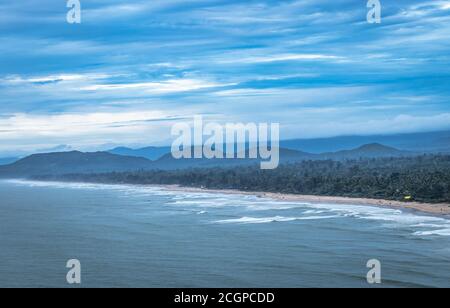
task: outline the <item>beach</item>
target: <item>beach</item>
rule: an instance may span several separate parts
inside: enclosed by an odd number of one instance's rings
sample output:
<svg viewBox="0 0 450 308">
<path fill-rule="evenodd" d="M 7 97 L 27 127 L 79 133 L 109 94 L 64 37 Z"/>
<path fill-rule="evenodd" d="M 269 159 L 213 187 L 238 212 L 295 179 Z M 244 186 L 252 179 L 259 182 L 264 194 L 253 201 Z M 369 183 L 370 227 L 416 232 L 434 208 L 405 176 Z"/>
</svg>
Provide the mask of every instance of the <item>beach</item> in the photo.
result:
<svg viewBox="0 0 450 308">
<path fill-rule="evenodd" d="M 277 193 L 263 192 L 251 192 L 236 190 L 229 190 L 209 189 L 189 187 L 185 187 L 177 185 L 165 185 L 161 187 L 171 190 L 193 192 L 218 193 L 248 195 L 257 196 L 261 198 L 265 198 L 288 202 L 326 203 L 344 204 L 353 205 L 370 205 L 403 210 L 416 211 L 434 215 L 439 215 L 450 216 L 450 204 L 442 203 L 433 204 L 429 203 L 409 202 L 403 202 L 390 200 L 363 198 L 355 198 L 332 196 L 325 196 L 303 195 Z"/>
<path fill-rule="evenodd" d="M 206 190 L 145 185 L 53 182 L 10 180 L 0 182 L 0 195 L 4 196 L 0 206 L 0 248 L 0 287 L 66 287 L 66 261 L 74 259 L 81 260 L 83 271 L 83 287 L 228 288 L 357 287 L 370 287 L 366 279 L 368 260 L 376 259 L 383 263 L 383 287 L 448 287 L 450 279 L 449 261 L 450 255 L 450 220 L 441 216 L 358 203 L 353 206 L 349 200 L 342 200 L 343 204 L 337 204 L 336 199 L 293 197 L 279 195 Z M 39 259 L 39 266 L 26 266 L 34 262 Z"/>
</svg>

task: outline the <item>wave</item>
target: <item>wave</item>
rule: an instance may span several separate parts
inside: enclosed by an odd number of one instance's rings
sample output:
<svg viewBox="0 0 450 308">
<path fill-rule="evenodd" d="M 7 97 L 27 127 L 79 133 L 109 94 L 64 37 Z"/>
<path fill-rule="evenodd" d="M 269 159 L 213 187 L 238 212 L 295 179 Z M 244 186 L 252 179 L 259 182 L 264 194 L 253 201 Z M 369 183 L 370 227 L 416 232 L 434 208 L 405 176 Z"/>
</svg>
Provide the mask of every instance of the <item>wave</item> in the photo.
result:
<svg viewBox="0 0 450 308">
<path fill-rule="evenodd" d="M 70 189 L 93 190 L 108 190 L 121 191 L 125 195 L 143 195 L 141 196 L 150 195 L 173 195 L 176 193 L 160 187 L 154 186 L 150 186 L 127 184 L 109 184 L 95 183 L 73 182 L 42 181 L 25 180 L 17 179 L 13 180 L 3 180 L 3 182 L 15 185 L 25 186 L 30 187 L 49 187 L 59 189 Z"/>
<path fill-rule="evenodd" d="M 337 216 L 316 216 L 294 217 L 290 217 L 277 216 L 273 217 L 264 217 L 260 218 L 250 217 L 243 217 L 236 219 L 231 219 L 215 221 L 215 223 L 224 224 L 261 224 L 265 223 L 284 222 L 288 222 L 304 220 L 310 220 L 329 219 L 339 217 Z"/>
<path fill-rule="evenodd" d="M 441 236 L 450 236 L 450 228 L 446 228 L 448 229 L 433 230 L 429 231 L 418 231 L 414 233 L 414 235 L 421 236 L 434 236 L 432 235 Z"/>
<path fill-rule="evenodd" d="M 384 222 L 383 227 L 390 228 L 401 228 L 412 231 L 413 235 L 422 237 L 429 236 L 450 236 L 450 220 L 444 218 L 428 216 L 422 214 L 405 212 L 397 209 L 383 208 L 364 204 L 358 205 L 323 203 L 288 202 L 248 195 L 202 192 L 186 192 L 155 186 L 133 185 L 118 185 L 102 184 L 55 182 L 46 182 L 22 180 L 6 180 L 6 182 L 17 185 L 22 185 L 34 187 L 46 187 L 95 190 L 112 190 L 119 191 L 125 196 L 141 197 L 158 196 L 168 197 L 164 205 L 190 208 L 197 208 L 202 213 L 209 208 L 215 211 L 225 208 L 233 209 L 235 215 L 239 217 L 239 212 L 244 211 L 255 213 L 270 212 L 267 216 L 260 218 L 243 214 L 241 218 L 228 220 L 216 221 L 218 223 L 255 223 L 288 222 L 299 220 L 306 220 L 327 219 L 339 217 Z M 289 215 L 284 214 L 289 209 Z M 332 215 L 325 216 L 327 213 Z"/>
<path fill-rule="evenodd" d="M 373 220 L 379 220 L 411 225 L 413 224 L 428 223 L 450 223 L 450 220 L 443 218 L 423 215 L 415 213 L 409 213 L 401 210 L 377 207 L 376 206 L 358 205 L 332 204 L 311 204 L 308 206 L 320 210 L 327 210 L 331 212 L 341 213 L 343 216 L 368 219 Z"/>
</svg>

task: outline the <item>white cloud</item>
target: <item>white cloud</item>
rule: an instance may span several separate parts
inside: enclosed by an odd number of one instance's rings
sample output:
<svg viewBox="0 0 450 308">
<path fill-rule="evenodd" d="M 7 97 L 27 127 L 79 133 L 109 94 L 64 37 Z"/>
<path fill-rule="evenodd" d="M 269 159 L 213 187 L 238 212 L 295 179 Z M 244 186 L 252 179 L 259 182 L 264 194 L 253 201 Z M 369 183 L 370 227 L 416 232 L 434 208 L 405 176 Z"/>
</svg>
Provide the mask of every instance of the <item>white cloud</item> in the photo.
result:
<svg viewBox="0 0 450 308">
<path fill-rule="evenodd" d="M 450 2 L 445 3 L 441 4 L 441 6 L 440 6 L 442 10 L 449 10 L 450 8 Z"/>
<path fill-rule="evenodd" d="M 4 79 L 0 80 L 1 82 L 6 83 L 18 84 L 25 83 L 40 83 L 63 82 L 74 82 L 94 80 L 102 79 L 106 79 L 111 77 L 111 75 L 105 74 L 62 74 L 58 75 L 36 76 L 31 77 L 13 76 L 9 76 Z"/>
<path fill-rule="evenodd" d="M 158 82 L 131 83 L 111 84 L 102 84 L 92 85 L 81 88 L 81 90 L 86 91 L 106 91 L 129 90 L 140 90 L 146 93 L 156 94 L 160 94 L 182 92 L 211 88 L 228 86 L 235 85 L 233 84 L 223 84 L 207 81 L 195 79 L 174 79 Z"/>
<path fill-rule="evenodd" d="M 250 89 L 246 88 L 244 89 L 235 89 L 220 91 L 213 93 L 214 95 L 222 97 L 236 97 L 257 96 L 262 96 L 266 97 L 268 96 L 279 95 L 286 91 L 290 92 L 290 91 L 282 89 Z"/>
<path fill-rule="evenodd" d="M 83 19 L 87 21 L 95 21 L 112 19 L 125 17 L 129 17 L 137 14 L 141 14 L 148 10 L 148 5 L 141 3 L 137 3 L 133 4 L 125 4 L 111 5 L 98 8 L 94 9 L 85 9 L 83 12 Z"/>
<path fill-rule="evenodd" d="M 6 136 L 15 137 L 19 135 L 35 134 L 42 135 L 73 135 L 92 132 L 101 129 L 107 129 L 112 125 L 126 124 L 132 122 L 153 120 L 166 118 L 166 115 L 160 111 L 135 111 L 137 112 L 81 113 L 69 113 L 49 115 L 34 115 L 21 113 L 12 115 L 6 118 L 0 120 L 0 131 L 11 131 Z M 1 139 L 5 138 L 5 133 L 1 135 Z"/>
<path fill-rule="evenodd" d="M 442 10 L 446 10 L 450 9 L 450 1 L 427 1 L 411 5 L 408 7 L 401 10 L 397 15 L 390 16 L 385 19 L 391 20 L 395 20 L 399 18 L 406 18 L 410 19 L 417 18 L 421 18 L 423 19 L 432 16 Z"/>
<path fill-rule="evenodd" d="M 170 133 L 171 126 L 174 120 L 180 119 L 180 115 L 174 114 L 170 111 L 150 110 L 142 110 L 118 111 L 68 113 L 54 114 L 36 114 L 18 113 L 6 116 L 0 118 L 0 155 L 5 157 L 34 152 L 67 143 L 73 149 L 88 151 L 106 148 L 102 145 L 108 144 L 112 146 L 136 144 L 144 145 L 155 144 L 166 141 Z"/>
<path fill-rule="evenodd" d="M 294 61 L 325 61 L 342 60 L 346 58 L 331 55 L 315 54 L 278 54 L 276 55 L 253 56 L 247 57 L 232 57 L 234 58 L 220 60 L 219 62 L 224 64 L 229 63 L 244 63 L 248 64 L 267 63 L 275 62 Z"/>
<path fill-rule="evenodd" d="M 403 114 L 397 116 L 381 118 L 376 119 L 372 117 L 371 119 L 352 119 L 348 118 L 344 121 L 329 120 L 325 117 L 321 117 L 320 125 L 313 118 L 309 119 L 301 118 L 304 120 L 297 123 L 292 123 L 285 126 L 284 133 L 284 137 L 293 138 L 310 138 L 349 135 L 366 135 L 383 134 L 406 133 L 412 133 L 420 131 L 434 131 L 450 129 L 450 113 L 441 113 L 443 114 L 426 115 L 422 116 Z"/>
<path fill-rule="evenodd" d="M 62 144 L 69 144 L 75 148 L 91 150 L 104 143 L 126 144 L 137 143 L 147 144 L 164 139 L 170 132 L 170 122 L 174 117 L 162 111 L 154 110 L 140 111 L 114 112 L 76 113 L 68 113 L 49 115 L 41 115 L 20 113 L 0 118 L 0 151 L 5 152 L 22 149 L 32 151 L 42 148 Z"/>
</svg>

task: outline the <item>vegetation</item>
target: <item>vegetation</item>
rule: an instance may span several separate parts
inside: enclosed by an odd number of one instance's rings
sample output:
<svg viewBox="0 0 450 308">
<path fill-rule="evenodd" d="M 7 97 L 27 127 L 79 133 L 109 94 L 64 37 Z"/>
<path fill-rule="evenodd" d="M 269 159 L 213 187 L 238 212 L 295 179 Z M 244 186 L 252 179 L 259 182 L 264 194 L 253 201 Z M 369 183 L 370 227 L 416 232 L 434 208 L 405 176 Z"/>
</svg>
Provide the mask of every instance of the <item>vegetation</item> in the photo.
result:
<svg viewBox="0 0 450 308">
<path fill-rule="evenodd" d="M 293 164 L 281 165 L 277 170 L 260 170 L 258 165 L 231 169 L 221 168 L 180 170 L 176 171 L 144 171 L 96 174 L 76 174 L 61 176 L 46 176 L 34 177 L 42 180 L 55 180 L 78 181 L 107 183 L 146 184 L 175 184 L 192 187 L 201 187 L 213 189 L 236 189 L 246 191 L 258 191 L 284 193 L 330 196 L 360 197 L 381 199 L 437 203 L 442 202 L 450 203 L 450 155 L 424 155 L 416 157 L 364 159 L 341 161 L 326 160 L 318 161 L 306 161 Z"/>
</svg>

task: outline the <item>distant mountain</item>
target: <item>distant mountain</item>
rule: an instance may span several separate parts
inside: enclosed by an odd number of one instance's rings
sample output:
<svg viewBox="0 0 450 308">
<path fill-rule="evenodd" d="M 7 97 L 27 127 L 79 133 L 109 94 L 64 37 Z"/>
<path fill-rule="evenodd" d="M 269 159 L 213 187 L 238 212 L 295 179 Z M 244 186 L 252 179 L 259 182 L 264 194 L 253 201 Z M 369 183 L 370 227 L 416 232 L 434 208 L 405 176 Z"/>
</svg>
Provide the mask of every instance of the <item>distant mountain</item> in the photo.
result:
<svg viewBox="0 0 450 308">
<path fill-rule="evenodd" d="M 3 165 L 7 165 L 15 162 L 19 160 L 19 158 L 15 157 L 6 157 L 4 158 L 0 158 L 0 166 Z"/>
<path fill-rule="evenodd" d="M 326 153 L 319 155 L 323 158 L 334 159 L 347 159 L 370 158 L 393 157 L 411 156 L 415 154 L 412 152 L 402 151 L 394 148 L 382 145 L 377 143 L 368 144 L 352 150 L 348 150 L 340 151 L 332 153 Z"/>
<path fill-rule="evenodd" d="M 288 163 L 293 163 L 306 160 L 314 160 L 321 159 L 319 155 L 309 153 L 301 151 L 282 148 L 280 148 L 280 162 L 281 164 Z"/>
<path fill-rule="evenodd" d="M 157 160 L 153 161 L 140 157 L 118 155 L 107 152 L 84 153 L 76 151 L 59 153 L 37 154 L 32 155 L 6 166 L 0 166 L 0 177 L 25 177 L 37 175 L 56 175 L 80 173 L 81 174 L 131 171 L 142 170 L 173 170 L 195 168 L 208 168 L 217 167 L 228 168 L 260 164 L 261 159 L 208 159 L 204 158 L 198 159 L 177 159 L 173 158 L 171 153 L 166 154 Z M 415 153 L 402 151 L 379 144 L 368 144 L 352 150 L 339 151 L 334 153 L 314 154 L 288 149 L 280 148 L 280 164 L 294 163 L 309 160 L 323 160 L 330 159 L 335 160 L 367 158 L 411 156 Z M 248 149 L 246 155 L 248 158 Z"/>
<path fill-rule="evenodd" d="M 62 144 L 49 148 L 45 148 L 36 150 L 35 153 L 47 153 L 62 152 L 66 152 L 73 151 L 73 149 L 70 145 Z"/>
<path fill-rule="evenodd" d="M 12 164 L 4 166 L 0 166 L 0 177 L 20 177 L 38 175 L 44 175 L 51 174 L 58 175 L 70 173 L 97 173 L 117 171 L 132 171 L 142 169 L 151 169 L 151 161 L 144 158 L 130 157 L 111 154 L 106 152 L 84 153 L 76 151 L 71 152 L 40 154 L 35 154 L 22 159 Z"/>
<path fill-rule="evenodd" d="M 328 138 L 306 139 L 298 139 L 281 141 L 280 146 L 287 149 L 300 150 L 316 154 L 321 153 L 334 152 L 352 149 L 368 144 L 372 144 L 376 143 L 406 151 L 428 153 L 450 153 L 450 131 L 442 131 L 440 132 L 414 133 L 389 135 L 357 136 L 345 136 Z"/>
<path fill-rule="evenodd" d="M 247 158 L 241 159 L 208 159 L 204 158 L 198 159 L 177 159 L 173 158 L 171 153 L 165 155 L 153 164 L 153 168 L 164 170 L 171 170 L 193 168 L 203 168 L 220 167 L 227 168 L 239 166 L 244 166 L 260 164 L 261 159 L 251 159 Z M 280 156 L 280 164 L 291 163 L 313 159 L 318 159 L 318 155 L 316 155 L 299 151 L 280 148 L 279 152 Z M 249 150 L 247 149 L 245 157 L 249 157 Z"/>
<path fill-rule="evenodd" d="M 450 153 L 450 131 L 442 131 L 440 132 L 414 133 L 389 135 L 355 136 L 346 136 L 326 138 L 285 140 L 280 142 L 280 148 L 288 150 L 300 151 L 306 153 L 312 153 L 308 155 L 354 150 L 365 145 L 378 144 L 404 151 L 426 153 Z M 151 146 L 137 149 L 133 149 L 126 147 L 120 147 L 107 151 L 113 154 L 146 158 L 155 161 L 170 153 L 172 148 L 168 146 L 162 147 L 155 147 Z M 291 155 L 286 152 L 285 155 L 287 157 Z"/>
<path fill-rule="evenodd" d="M 133 149 L 125 147 L 118 147 L 113 149 L 108 151 L 108 152 L 113 154 L 126 156 L 141 157 L 146 158 L 150 160 L 157 160 L 167 154 L 171 152 L 171 147 L 148 147 L 137 149 Z"/>
<path fill-rule="evenodd" d="M 204 158 L 200 159 L 177 159 L 173 158 L 171 153 L 166 154 L 156 161 L 151 161 L 145 158 L 139 157 L 117 155 L 107 152 L 84 153 L 76 151 L 68 152 L 40 154 L 35 154 L 22 159 L 9 165 L 0 166 L 0 177 L 25 177 L 37 175 L 58 175 L 72 173 L 100 173 L 117 171 L 154 170 L 172 170 L 194 168 L 204 168 L 221 167 L 225 168 L 250 165 L 255 165 L 260 163 L 260 159 L 208 159 Z M 289 163 L 296 162 L 308 159 L 313 159 L 317 156 L 293 150 L 280 149 L 280 163 Z"/>
<path fill-rule="evenodd" d="M 294 150 L 282 148 L 279 149 L 280 159 L 280 164 L 294 163 L 309 160 L 324 160 L 328 159 L 337 160 L 349 159 L 368 158 L 395 157 L 416 155 L 412 152 L 402 151 L 394 148 L 375 143 L 362 146 L 352 150 L 347 150 L 331 153 L 315 154 Z M 193 168 L 229 167 L 241 166 L 259 164 L 262 159 L 208 159 L 204 158 L 198 159 L 177 159 L 173 158 L 171 153 L 167 153 L 152 164 L 153 169 L 167 170 L 171 170 Z M 249 151 L 247 148 L 245 157 L 249 157 Z"/>
<path fill-rule="evenodd" d="M 49 153 L 64 152 L 73 151 L 72 147 L 68 145 L 59 145 L 52 147 L 48 148 L 44 148 L 32 150 L 14 150 L 14 149 L 3 151 L 0 152 L 0 166 L 2 161 L 2 160 L 7 163 L 11 163 L 20 159 L 28 156 L 34 154 Z"/>
</svg>

